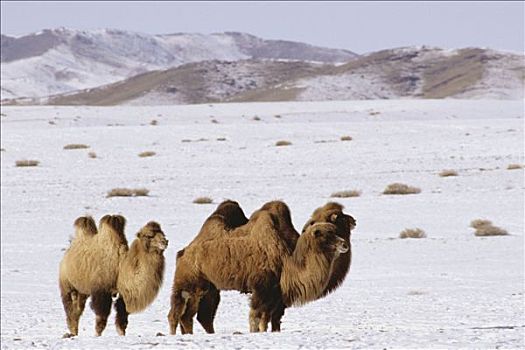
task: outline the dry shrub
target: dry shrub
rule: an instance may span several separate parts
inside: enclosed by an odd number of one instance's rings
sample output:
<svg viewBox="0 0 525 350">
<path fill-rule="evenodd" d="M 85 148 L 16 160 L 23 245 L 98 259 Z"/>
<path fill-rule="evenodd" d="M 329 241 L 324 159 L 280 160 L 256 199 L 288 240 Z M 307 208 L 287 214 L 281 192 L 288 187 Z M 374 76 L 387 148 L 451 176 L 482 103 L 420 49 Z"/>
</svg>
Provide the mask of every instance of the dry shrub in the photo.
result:
<svg viewBox="0 0 525 350">
<path fill-rule="evenodd" d="M 141 153 L 137 156 L 142 157 L 150 157 L 156 155 L 156 152 L 150 151 L 145 151 Z"/>
<path fill-rule="evenodd" d="M 191 140 L 189 139 L 182 139 L 181 142 L 186 143 L 191 142 Z"/>
<path fill-rule="evenodd" d="M 89 145 L 81 144 L 68 144 L 63 147 L 63 149 L 67 150 L 80 149 L 85 149 L 89 148 Z"/>
<path fill-rule="evenodd" d="M 107 197 L 129 197 L 144 196 L 148 196 L 149 190 L 144 188 L 133 189 L 123 188 L 115 188 L 108 192 Z"/>
<path fill-rule="evenodd" d="M 88 155 L 88 157 L 93 159 L 97 158 L 97 156 L 95 152 L 89 152 Z"/>
<path fill-rule="evenodd" d="M 215 140 L 219 141 L 224 141 L 228 140 L 224 137 L 220 137 Z"/>
<path fill-rule="evenodd" d="M 396 195 L 415 194 L 419 193 L 422 191 L 420 189 L 416 187 L 412 187 L 405 184 L 399 183 L 394 183 L 389 185 L 388 185 L 386 189 L 383 192 L 383 194 L 392 195 Z"/>
<path fill-rule="evenodd" d="M 211 123 L 218 124 L 219 122 L 215 119 L 211 119 Z"/>
<path fill-rule="evenodd" d="M 253 119 L 255 121 L 259 121 L 262 119 L 260 117 L 256 116 L 254 116 Z"/>
<path fill-rule="evenodd" d="M 56 125 L 57 124 L 53 121 L 48 121 L 48 124 L 52 125 Z"/>
<path fill-rule="evenodd" d="M 488 226 L 492 225 L 492 222 L 490 220 L 482 219 L 477 219 L 472 221 L 471 220 L 470 226 L 475 229 L 482 228 L 480 227 Z"/>
<path fill-rule="evenodd" d="M 279 140 L 281 141 L 277 141 L 275 145 L 278 146 L 286 146 L 291 145 L 293 144 L 289 141 L 283 140 Z"/>
<path fill-rule="evenodd" d="M 361 194 L 361 192 L 357 190 L 349 190 L 345 191 L 341 191 L 332 193 L 330 197 L 337 198 L 338 198 L 359 197 Z"/>
<path fill-rule="evenodd" d="M 509 164 L 507 167 L 508 170 L 512 170 L 519 169 L 523 168 L 523 165 L 519 164 Z"/>
<path fill-rule="evenodd" d="M 486 225 L 480 227 L 476 229 L 475 234 L 477 236 L 495 236 L 508 235 L 508 232 L 502 228 L 491 225 Z"/>
<path fill-rule="evenodd" d="M 157 125 L 158 125 L 158 121 L 154 119 L 155 120 L 151 120 L 150 125 L 154 126 Z"/>
<path fill-rule="evenodd" d="M 341 136 L 340 140 L 343 141 L 351 141 L 353 138 L 351 136 L 345 135 L 346 136 Z"/>
<path fill-rule="evenodd" d="M 278 115 L 274 115 L 274 119 L 275 118 L 279 119 L 282 118 L 282 116 L 277 114 Z"/>
<path fill-rule="evenodd" d="M 31 167 L 38 166 L 40 162 L 36 160 L 19 160 L 15 162 L 16 167 Z"/>
<path fill-rule="evenodd" d="M 399 238 L 405 239 L 403 238 L 424 238 L 426 237 L 426 233 L 421 229 L 417 228 L 413 229 L 406 229 L 401 232 L 399 236 Z"/>
<path fill-rule="evenodd" d="M 439 176 L 444 177 L 454 176 L 458 176 L 458 173 L 454 170 L 449 169 L 445 169 L 439 173 Z"/>
<path fill-rule="evenodd" d="M 208 197 L 199 197 L 195 199 L 194 198 L 193 203 L 198 204 L 210 204 L 214 201 L 210 198 Z"/>
</svg>

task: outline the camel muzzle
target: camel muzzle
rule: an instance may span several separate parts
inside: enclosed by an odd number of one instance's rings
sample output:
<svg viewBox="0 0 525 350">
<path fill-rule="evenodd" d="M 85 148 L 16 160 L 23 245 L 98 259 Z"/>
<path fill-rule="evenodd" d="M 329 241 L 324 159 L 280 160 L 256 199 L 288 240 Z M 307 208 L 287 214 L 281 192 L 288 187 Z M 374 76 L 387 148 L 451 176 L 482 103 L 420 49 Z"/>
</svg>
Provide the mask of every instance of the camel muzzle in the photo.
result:
<svg viewBox="0 0 525 350">
<path fill-rule="evenodd" d="M 345 240 L 341 238 L 338 237 L 338 241 L 336 245 L 336 247 L 337 251 L 341 254 L 348 252 L 349 248 L 349 247 Z"/>
</svg>

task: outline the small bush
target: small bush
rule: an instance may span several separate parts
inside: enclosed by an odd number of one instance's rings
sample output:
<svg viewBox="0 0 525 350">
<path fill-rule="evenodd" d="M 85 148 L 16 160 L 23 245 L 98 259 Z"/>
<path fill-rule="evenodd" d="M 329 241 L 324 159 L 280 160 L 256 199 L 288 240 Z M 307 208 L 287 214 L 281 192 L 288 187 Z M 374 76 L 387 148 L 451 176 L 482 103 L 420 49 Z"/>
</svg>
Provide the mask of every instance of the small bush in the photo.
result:
<svg viewBox="0 0 525 350">
<path fill-rule="evenodd" d="M 512 170 L 519 169 L 523 168 L 523 165 L 519 164 L 509 164 L 507 167 L 508 170 Z"/>
<path fill-rule="evenodd" d="M 282 118 L 282 116 L 277 114 L 278 115 L 274 115 L 274 119 L 275 118 L 279 119 Z"/>
<path fill-rule="evenodd" d="M 211 119 L 211 121 L 210 119 L 211 123 L 218 124 L 219 122 L 215 119 Z"/>
<path fill-rule="evenodd" d="M 215 140 L 219 141 L 224 141 L 228 140 L 224 137 L 220 137 Z"/>
<path fill-rule="evenodd" d="M 123 188 L 115 188 L 108 192 L 107 197 L 129 197 L 144 196 L 148 196 L 149 190 L 148 190 L 144 188 L 133 189 Z"/>
<path fill-rule="evenodd" d="M 195 199 L 194 198 L 193 203 L 198 204 L 210 204 L 214 201 L 210 198 L 208 197 L 199 197 Z"/>
<path fill-rule="evenodd" d="M 89 146 L 84 144 L 68 144 L 63 147 L 63 149 L 67 150 L 80 149 L 85 149 L 89 148 Z"/>
<path fill-rule="evenodd" d="M 182 139 L 181 142 L 186 143 L 188 143 L 192 141 L 189 139 Z"/>
<path fill-rule="evenodd" d="M 475 234 L 475 236 L 495 236 L 508 235 L 507 231 L 501 228 L 491 225 L 486 225 L 480 227 L 476 229 Z"/>
<path fill-rule="evenodd" d="M 146 151 L 138 154 L 139 157 L 150 157 L 156 155 L 156 152 L 150 151 Z"/>
<path fill-rule="evenodd" d="M 95 152 L 89 152 L 88 155 L 88 157 L 93 159 L 97 158 L 97 156 Z"/>
<path fill-rule="evenodd" d="M 330 197 L 335 198 L 342 198 L 355 197 L 359 197 L 361 194 L 361 192 L 357 190 L 348 190 L 346 191 L 341 191 L 332 193 Z"/>
<path fill-rule="evenodd" d="M 403 238 L 401 239 L 408 238 L 425 238 L 426 236 L 425 232 L 421 229 L 417 228 L 413 229 L 406 229 L 401 232 L 399 236 L 399 238 Z"/>
<path fill-rule="evenodd" d="M 422 191 L 418 188 L 409 186 L 405 184 L 398 183 L 395 183 L 388 185 L 386 189 L 383 192 L 383 194 L 392 195 L 396 195 L 415 194 L 419 193 Z"/>
<path fill-rule="evenodd" d="M 289 141 L 283 140 L 279 140 L 281 141 L 277 141 L 275 145 L 278 146 L 288 146 L 293 144 Z"/>
<path fill-rule="evenodd" d="M 156 120 L 151 120 L 150 125 L 154 126 L 157 125 L 158 125 L 158 121 Z"/>
<path fill-rule="evenodd" d="M 351 141 L 353 138 L 351 136 L 345 135 L 346 136 L 341 136 L 340 140 L 343 141 Z"/>
<path fill-rule="evenodd" d="M 15 162 L 16 167 L 31 167 L 38 166 L 40 162 L 36 160 L 19 160 Z"/>
<path fill-rule="evenodd" d="M 442 171 L 439 174 L 440 178 L 441 177 L 458 176 L 458 173 L 454 170 L 446 169 Z"/>
<path fill-rule="evenodd" d="M 482 219 L 477 219 L 472 221 L 471 220 L 470 226 L 475 229 L 482 228 L 480 227 L 488 226 L 492 225 L 492 222 L 490 220 Z"/>
<path fill-rule="evenodd" d="M 252 119 L 255 121 L 259 121 L 262 119 L 260 117 L 256 116 L 255 115 Z"/>
</svg>

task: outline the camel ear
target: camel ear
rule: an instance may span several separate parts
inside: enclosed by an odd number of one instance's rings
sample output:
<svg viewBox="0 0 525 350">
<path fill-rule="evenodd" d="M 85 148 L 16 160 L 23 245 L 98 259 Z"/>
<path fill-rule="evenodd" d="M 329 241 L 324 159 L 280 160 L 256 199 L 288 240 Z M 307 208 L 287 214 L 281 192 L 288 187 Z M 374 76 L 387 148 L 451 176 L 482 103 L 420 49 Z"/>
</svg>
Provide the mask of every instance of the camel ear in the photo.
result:
<svg viewBox="0 0 525 350">
<path fill-rule="evenodd" d="M 338 214 L 336 213 L 335 213 L 331 215 L 330 218 L 330 222 L 335 224 L 338 218 Z"/>
<path fill-rule="evenodd" d="M 349 228 L 349 230 L 353 230 L 354 229 L 356 225 L 356 221 L 352 216 L 348 215 L 345 216 L 348 218 Z"/>
</svg>

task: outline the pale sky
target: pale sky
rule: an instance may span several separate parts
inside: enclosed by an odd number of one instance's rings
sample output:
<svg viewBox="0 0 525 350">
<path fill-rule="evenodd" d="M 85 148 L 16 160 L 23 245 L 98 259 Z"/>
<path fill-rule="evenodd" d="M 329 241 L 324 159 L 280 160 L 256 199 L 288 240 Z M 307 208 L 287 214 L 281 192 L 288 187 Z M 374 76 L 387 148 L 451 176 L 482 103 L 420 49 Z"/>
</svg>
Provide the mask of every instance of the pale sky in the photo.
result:
<svg viewBox="0 0 525 350">
<path fill-rule="evenodd" d="M 524 2 L 447 2 L 246 2 L 108 2 L 104 1 L 90 2 L 45 2 L 7 1 L 1 0 L 1 33 L 8 35 L 22 35 L 48 28 L 65 27 L 75 29 L 113 28 L 153 34 L 163 34 L 180 32 L 207 33 L 230 31 L 246 32 L 268 39 L 278 39 L 299 41 L 321 46 L 346 49 L 359 53 L 363 53 L 401 46 L 426 45 L 448 48 L 471 47 L 486 47 L 508 51 L 523 52 L 525 39 L 524 18 Z"/>
</svg>

